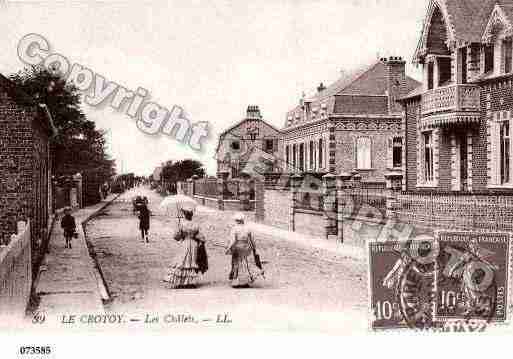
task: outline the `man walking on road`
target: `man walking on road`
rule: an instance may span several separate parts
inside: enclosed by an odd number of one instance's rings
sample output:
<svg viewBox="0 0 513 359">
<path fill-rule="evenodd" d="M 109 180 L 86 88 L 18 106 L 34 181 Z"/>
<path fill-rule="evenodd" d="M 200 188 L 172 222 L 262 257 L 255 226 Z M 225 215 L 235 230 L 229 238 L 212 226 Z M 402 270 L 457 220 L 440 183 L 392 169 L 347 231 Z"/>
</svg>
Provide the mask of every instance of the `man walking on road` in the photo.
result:
<svg viewBox="0 0 513 359">
<path fill-rule="evenodd" d="M 149 243 L 148 230 L 149 232 L 150 222 L 150 212 L 147 206 L 147 205 L 146 201 L 144 204 L 140 205 L 139 210 L 139 228 L 141 232 L 141 237 L 142 241 L 146 241 L 146 243 Z"/>
</svg>

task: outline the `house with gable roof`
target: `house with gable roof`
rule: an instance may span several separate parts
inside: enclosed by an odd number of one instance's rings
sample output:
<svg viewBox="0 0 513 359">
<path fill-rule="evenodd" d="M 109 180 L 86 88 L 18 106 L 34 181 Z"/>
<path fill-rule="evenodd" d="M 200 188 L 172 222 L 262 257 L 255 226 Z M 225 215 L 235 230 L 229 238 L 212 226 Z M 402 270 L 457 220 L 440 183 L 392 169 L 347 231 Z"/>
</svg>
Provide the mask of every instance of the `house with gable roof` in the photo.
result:
<svg viewBox="0 0 513 359">
<path fill-rule="evenodd" d="M 423 67 L 423 84 L 401 99 L 404 111 L 405 145 L 405 163 L 403 183 L 403 190 L 418 192 L 500 194 L 513 193 L 513 142 L 512 138 L 513 116 L 513 0 L 430 0 L 422 31 L 413 61 Z"/>
<path fill-rule="evenodd" d="M 270 172 L 280 171 L 279 151 L 280 131 L 270 124 L 265 122 L 258 106 L 251 105 L 247 107 L 246 115 L 243 119 L 220 134 L 216 150 L 217 168 L 217 177 L 221 177 L 223 173 L 228 174 L 228 178 L 238 178 L 245 172 L 250 175 L 255 173 L 260 174 Z"/>
<path fill-rule="evenodd" d="M 283 160 L 296 172 L 335 173 L 357 171 L 361 176 L 363 181 L 374 182 L 385 182 L 384 174 L 388 169 L 401 168 L 403 156 L 402 109 L 397 100 L 419 86 L 419 82 L 406 75 L 405 62 L 400 56 L 381 59 L 370 66 L 345 74 L 330 86 L 320 84 L 315 95 L 301 98 L 299 105 L 287 113 L 285 125 L 282 131 Z"/>
</svg>

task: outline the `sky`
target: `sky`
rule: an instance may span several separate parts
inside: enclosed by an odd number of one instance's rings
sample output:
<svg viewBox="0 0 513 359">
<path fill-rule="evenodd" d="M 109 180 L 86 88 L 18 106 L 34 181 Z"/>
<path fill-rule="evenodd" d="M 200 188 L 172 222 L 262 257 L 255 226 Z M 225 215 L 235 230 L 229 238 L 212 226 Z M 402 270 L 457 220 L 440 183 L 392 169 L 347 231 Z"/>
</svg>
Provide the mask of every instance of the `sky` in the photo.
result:
<svg viewBox="0 0 513 359">
<path fill-rule="evenodd" d="M 204 140 L 203 150 L 199 152 L 166 135 L 148 135 L 139 130 L 134 119 L 107 106 L 95 107 L 84 104 L 82 109 L 98 127 L 107 131 L 108 152 L 115 159 L 118 171 L 148 175 L 163 161 L 190 158 L 202 161 L 209 174 L 216 174 L 215 150 L 218 134 L 242 119 L 248 105 L 258 105 L 265 120 L 279 128 L 283 127 L 286 112 L 297 104 L 302 93 L 313 94 L 319 83 L 329 84 L 337 79 L 342 72 L 373 63 L 380 57 L 401 56 L 407 60 L 407 74 L 419 80 L 420 72 L 411 62 L 429 0 L 285 0 L 235 1 L 183 0 L 179 1 L 51 2 L 8 1 L 1 3 L 2 24 L 0 73 L 7 75 L 22 69 L 24 65 L 17 55 L 17 46 L 22 37 L 30 33 L 40 34 L 50 42 L 51 51 L 63 55 L 73 63 L 77 63 L 131 90 L 141 87 L 150 91 L 146 99 L 170 109 L 175 105 L 183 108 L 192 122 L 209 122 L 211 135 Z"/>
</svg>

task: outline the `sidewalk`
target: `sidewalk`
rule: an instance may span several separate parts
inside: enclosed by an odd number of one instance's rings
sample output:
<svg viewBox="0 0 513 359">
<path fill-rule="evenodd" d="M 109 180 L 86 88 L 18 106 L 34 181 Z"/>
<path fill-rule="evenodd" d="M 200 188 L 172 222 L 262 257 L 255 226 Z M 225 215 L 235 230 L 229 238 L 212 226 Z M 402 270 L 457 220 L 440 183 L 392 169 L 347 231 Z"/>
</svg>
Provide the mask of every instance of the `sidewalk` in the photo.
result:
<svg viewBox="0 0 513 359">
<path fill-rule="evenodd" d="M 60 217 L 56 221 L 50 239 L 49 250 L 41 266 L 38 280 L 36 284 L 36 294 L 40 299 L 38 311 L 46 313 L 49 321 L 57 320 L 59 315 L 70 313 L 103 313 L 102 293 L 99 285 L 100 277 L 96 270 L 93 260 L 90 256 L 82 228 L 82 223 L 113 200 L 117 195 L 111 195 L 103 201 L 93 206 L 80 209 L 73 213 L 77 226 L 78 238 L 73 239 L 72 249 L 66 249 L 62 230 L 60 226 Z"/>
<path fill-rule="evenodd" d="M 359 261 L 366 260 L 364 248 L 347 244 L 341 243 L 332 239 L 329 240 L 325 239 L 317 238 L 295 232 L 292 232 L 267 225 L 259 223 L 250 222 L 249 225 L 254 231 L 258 235 L 265 238 L 267 236 L 274 238 L 277 238 L 293 242 L 297 244 L 311 248 L 321 249 L 335 253 L 344 257 L 347 257 Z"/>
</svg>

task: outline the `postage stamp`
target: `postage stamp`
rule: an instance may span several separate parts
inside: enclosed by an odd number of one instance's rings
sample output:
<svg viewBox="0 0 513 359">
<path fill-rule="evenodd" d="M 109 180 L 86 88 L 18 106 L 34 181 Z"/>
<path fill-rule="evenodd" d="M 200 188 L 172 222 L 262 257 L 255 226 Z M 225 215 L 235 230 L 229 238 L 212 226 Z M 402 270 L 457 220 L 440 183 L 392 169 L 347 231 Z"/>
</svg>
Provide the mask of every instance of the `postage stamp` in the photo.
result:
<svg viewBox="0 0 513 359">
<path fill-rule="evenodd" d="M 434 274 L 436 267 L 436 261 L 439 251 L 435 241 L 430 237 L 419 237 L 418 239 L 405 241 L 369 242 L 369 295 L 371 318 L 370 328 L 374 330 L 408 328 L 421 329 L 433 326 L 434 303 L 435 297 Z"/>
<path fill-rule="evenodd" d="M 509 266 L 511 243 L 511 237 L 510 233 L 441 231 L 436 234 L 440 249 L 436 274 L 436 286 L 437 298 L 435 308 L 435 317 L 439 320 L 484 320 L 495 323 L 507 322 Z"/>
</svg>

